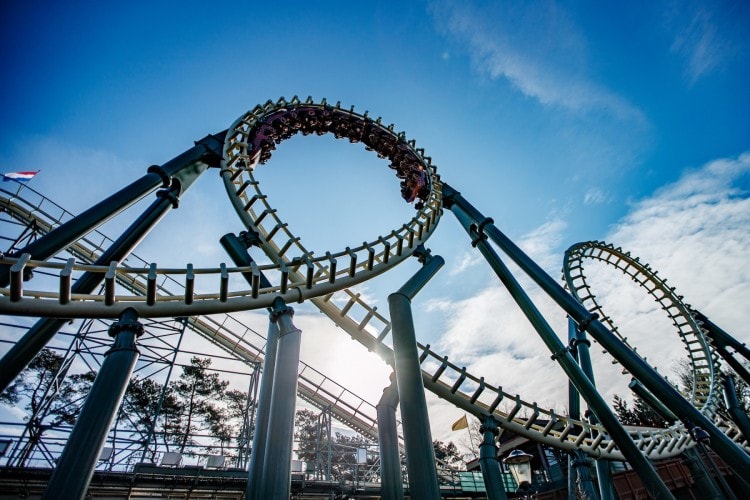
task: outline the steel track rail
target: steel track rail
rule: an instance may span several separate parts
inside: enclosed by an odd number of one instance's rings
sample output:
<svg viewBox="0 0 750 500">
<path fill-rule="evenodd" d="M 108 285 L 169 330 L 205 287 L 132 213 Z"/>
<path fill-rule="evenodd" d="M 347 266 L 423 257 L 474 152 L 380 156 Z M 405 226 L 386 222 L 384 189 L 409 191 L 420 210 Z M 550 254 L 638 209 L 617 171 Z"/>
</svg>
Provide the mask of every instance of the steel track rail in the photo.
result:
<svg viewBox="0 0 750 500">
<path fill-rule="evenodd" d="M 302 361 L 298 393 L 303 400 L 319 409 L 332 408 L 332 413 L 337 420 L 370 439 L 377 440 L 377 414 L 375 406 Z M 264 357 L 265 338 L 229 314 L 212 316 L 190 316 L 187 321 L 187 326 L 234 357 L 249 362 L 261 362 Z M 43 196 L 35 205 L 17 197 L 0 197 L 0 208 L 15 220 L 27 223 L 33 222 L 41 233 L 46 233 L 63 221 L 54 219 L 50 211 L 40 209 L 41 205 L 54 205 Z M 87 238 L 72 244 L 67 250 L 83 263 L 96 261 L 104 245 L 95 245 Z M 141 273 L 123 273 L 117 274 L 120 285 L 135 294 L 145 295 L 148 287 Z M 182 286 L 179 282 L 167 279 L 158 285 L 161 294 L 169 295 Z M 148 268 L 148 263 L 132 253 L 127 259 Z M 99 238 L 103 243 L 113 241 L 99 232 Z M 69 212 L 57 207 L 56 213 L 72 216 Z M 139 270 L 126 265 L 124 269 Z M 403 452 L 402 438 L 399 433 L 400 444 Z"/>
<path fill-rule="evenodd" d="M 252 174 L 254 168 L 269 159 L 274 146 L 298 131 L 284 129 L 301 120 L 300 115 L 307 113 L 315 120 L 330 120 L 329 124 L 309 130 L 318 133 L 332 132 L 337 138 L 346 137 L 352 142 L 362 141 L 382 157 L 393 159 L 388 144 L 381 150 L 383 139 L 367 139 L 368 114 L 356 115 L 352 109 L 344 110 L 338 105 L 329 108 L 324 101 L 317 105 L 309 98 L 303 104 L 296 97 L 288 102 L 282 98 L 276 102 L 269 101 L 240 117 L 228 130 L 224 151 L 223 177 L 227 192 L 237 213 L 245 225 L 260 236 L 259 245 L 272 262 L 312 259 L 312 253 L 303 247 L 269 203 Z M 483 377 L 477 378 L 430 350 L 428 346 L 420 345 L 424 384 L 427 389 L 456 406 L 478 417 L 489 414 L 494 415 L 502 427 L 522 436 L 562 449 L 582 449 L 591 455 L 622 460 L 622 455 L 603 429 L 527 402 L 485 382 Z M 352 337 L 393 365 L 393 351 L 384 342 L 391 329 L 391 323 L 347 288 L 315 297 L 310 300 L 325 314 Z M 399 133 L 394 140 L 393 125 L 386 128 L 391 134 L 389 140 L 410 146 L 404 149 L 411 155 L 406 168 L 421 163 L 430 174 L 430 194 L 416 219 L 428 222 L 437 216 L 442 206 L 442 186 L 436 169 L 420 150 L 415 150 L 413 141 L 406 142 L 405 134 Z M 639 429 L 632 432 L 641 450 L 652 459 L 665 458 L 679 453 L 687 440 L 686 434 L 679 429 Z M 318 260 L 319 267 L 311 272 L 330 277 L 336 261 Z M 303 279 L 298 269 L 290 272 L 296 282 Z M 297 113 L 289 122 L 282 121 L 291 113 Z M 337 120 L 348 125 L 343 128 L 336 124 Z M 382 255 L 388 255 L 389 246 Z M 509 403 L 511 408 L 502 410 Z"/>
<path fill-rule="evenodd" d="M 633 281 L 658 303 L 673 325 L 686 350 L 691 367 L 692 379 L 691 394 L 687 395 L 692 404 L 709 418 L 714 420 L 722 431 L 736 442 L 741 442 L 742 437 L 734 423 L 719 414 L 721 391 L 720 362 L 711 340 L 695 318 L 690 305 L 683 302 L 683 297 L 648 265 L 621 248 L 605 242 L 590 241 L 573 244 L 565 253 L 563 268 L 563 277 L 568 289 L 590 312 L 598 314 L 601 321 L 624 343 L 637 354 L 637 348 L 629 343 L 627 337 L 623 336 L 612 318 L 607 315 L 597 300 L 584 273 L 584 260 L 601 262 L 619 271 Z M 686 433 L 680 422 L 673 426 L 675 431 Z M 693 444 L 688 440 L 688 446 Z"/>
<path fill-rule="evenodd" d="M 386 342 L 391 326 L 388 319 L 366 303 L 349 288 L 387 270 L 406 259 L 418 245 L 426 241 L 435 229 L 442 210 L 442 192 L 440 178 L 429 157 L 402 133 L 395 133 L 392 125 L 385 128 L 381 122 L 325 102 L 315 103 L 309 98 L 303 103 L 295 97 L 291 100 L 269 101 L 240 117 L 227 132 L 221 175 L 231 202 L 245 226 L 259 235 L 259 245 L 274 264 L 267 266 L 192 270 L 193 275 L 210 275 L 215 282 L 228 279 L 228 274 L 238 272 L 267 273 L 276 284 L 267 290 L 257 286 L 236 292 L 196 295 L 191 302 L 183 296 L 157 295 L 153 305 L 146 305 L 142 295 L 117 295 L 114 304 L 106 306 L 102 296 L 71 297 L 70 303 L 61 305 L 54 291 L 24 292 L 16 302 L 10 302 L 11 291 L 0 291 L 0 312 L 68 317 L 86 316 L 115 317 L 123 307 L 135 307 L 142 316 L 185 316 L 261 308 L 280 295 L 288 302 L 309 299 L 325 314 L 352 337 L 393 365 L 393 352 Z M 275 145 L 297 132 L 328 133 L 362 143 L 390 161 L 400 178 L 407 178 L 411 170 L 422 164 L 429 176 L 429 193 L 422 193 L 422 206 L 411 220 L 389 234 L 357 246 L 319 256 L 305 248 L 269 204 L 253 174 L 253 168 L 269 159 Z M 539 406 L 471 374 L 425 346 L 420 345 L 424 385 L 429 390 L 459 408 L 478 417 L 492 414 L 502 427 L 531 440 L 566 450 L 579 449 L 594 457 L 621 460 L 623 456 L 604 429 Z M 666 429 L 634 429 L 630 431 L 639 448 L 652 460 L 678 455 L 691 439 L 681 427 Z M 149 271 L 117 267 L 105 268 L 118 277 L 136 275 L 135 281 L 145 282 Z M 152 272 L 183 284 L 192 271 L 155 268 Z M 706 392 L 699 383 L 696 393 L 705 398 L 702 408 L 713 411 L 712 389 Z M 46 263 L 29 261 L 26 266 L 52 266 Z M 23 272 L 22 265 L 17 265 L 17 273 Z M 78 271 L 90 269 L 79 264 Z M 714 417 L 723 426 L 721 415 Z M 12 259 L 1 261 L 16 264 Z"/>
</svg>

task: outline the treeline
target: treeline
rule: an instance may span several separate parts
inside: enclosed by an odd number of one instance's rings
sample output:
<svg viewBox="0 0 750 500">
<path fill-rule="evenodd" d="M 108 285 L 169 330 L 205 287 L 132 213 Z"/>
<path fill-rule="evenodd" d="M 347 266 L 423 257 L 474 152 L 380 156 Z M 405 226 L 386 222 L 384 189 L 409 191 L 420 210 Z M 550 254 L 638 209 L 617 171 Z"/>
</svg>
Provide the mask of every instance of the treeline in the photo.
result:
<svg viewBox="0 0 750 500">
<path fill-rule="evenodd" d="M 192 357 L 187 365 L 182 366 L 180 375 L 165 385 L 151 378 L 132 377 L 117 416 L 116 428 L 130 430 L 140 435 L 139 441 L 149 443 L 149 449 L 196 455 L 197 451 L 217 448 L 226 456 L 234 456 L 233 447 L 239 435 L 248 406 L 248 396 L 246 392 L 228 389 L 229 382 L 210 370 L 211 358 Z M 46 431 L 75 423 L 96 375 L 94 371 L 65 376 L 67 370 L 63 356 L 49 349 L 43 349 L 16 380 L 0 396 L 0 403 L 23 408 L 27 413 L 25 419 L 32 422 L 31 441 L 39 442 Z"/>
</svg>

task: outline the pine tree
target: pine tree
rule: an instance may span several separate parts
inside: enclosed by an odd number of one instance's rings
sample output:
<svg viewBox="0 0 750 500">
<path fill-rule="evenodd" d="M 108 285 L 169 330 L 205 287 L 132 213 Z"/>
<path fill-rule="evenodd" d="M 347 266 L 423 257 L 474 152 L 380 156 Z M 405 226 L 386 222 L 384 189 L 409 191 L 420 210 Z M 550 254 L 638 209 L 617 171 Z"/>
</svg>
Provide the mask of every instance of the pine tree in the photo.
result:
<svg viewBox="0 0 750 500">
<path fill-rule="evenodd" d="M 452 468 L 457 468 L 463 464 L 463 458 L 456 445 L 452 442 L 445 443 L 436 439 L 433 443 L 433 447 L 435 455 L 435 459 L 447 465 Z"/>
<path fill-rule="evenodd" d="M 633 405 L 631 409 L 627 402 L 618 395 L 614 396 L 613 406 L 616 414 L 623 425 L 664 428 L 669 424 L 644 401 L 638 395 L 634 396 Z"/>
<path fill-rule="evenodd" d="M 22 405 L 28 413 L 26 419 L 30 420 L 29 433 L 29 440 L 18 458 L 18 463 L 23 464 L 41 440 L 45 432 L 63 425 L 74 425 L 95 377 L 94 371 L 65 376 L 59 372 L 63 367 L 64 357 L 50 349 L 44 347 L 28 366 L 0 396 L 0 403 L 13 406 Z"/>
<path fill-rule="evenodd" d="M 194 438 L 200 432 L 213 430 L 219 430 L 218 423 L 223 417 L 219 404 L 228 385 L 228 381 L 221 380 L 219 374 L 207 372 L 212 362 L 209 358 L 192 357 L 189 365 L 183 367 L 180 379 L 169 383 L 179 406 L 179 418 L 175 419 L 178 424 L 172 429 L 171 440 L 177 447 L 178 453 L 185 453 L 188 446 L 197 444 Z"/>
</svg>

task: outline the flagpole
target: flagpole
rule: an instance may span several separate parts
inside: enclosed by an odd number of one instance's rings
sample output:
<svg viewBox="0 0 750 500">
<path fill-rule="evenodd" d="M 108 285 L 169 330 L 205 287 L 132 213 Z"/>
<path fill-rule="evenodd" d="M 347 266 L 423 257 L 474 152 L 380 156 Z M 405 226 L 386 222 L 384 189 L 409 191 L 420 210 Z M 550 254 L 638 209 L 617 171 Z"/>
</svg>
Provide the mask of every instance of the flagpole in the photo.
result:
<svg viewBox="0 0 750 500">
<path fill-rule="evenodd" d="M 471 426 L 470 423 L 467 427 L 467 431 L 469 435 L 471 448 L 472 452 L 475 457 L 478 457 L 478 453 L 474 450 L 478 450 L 478 446 L 481 445 L 481 438 L 476 444 L 473 440 L 473 434 L 471 430 Z"/>
</svg>

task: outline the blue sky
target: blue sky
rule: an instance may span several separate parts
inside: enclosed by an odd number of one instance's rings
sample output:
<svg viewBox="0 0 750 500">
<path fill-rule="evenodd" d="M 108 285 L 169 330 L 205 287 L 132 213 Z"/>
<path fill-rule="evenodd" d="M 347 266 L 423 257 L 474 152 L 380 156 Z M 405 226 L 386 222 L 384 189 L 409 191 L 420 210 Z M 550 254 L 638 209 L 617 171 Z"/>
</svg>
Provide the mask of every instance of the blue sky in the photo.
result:
<svg viewBox="0 0 750 500">
<path fill-rule="evenodd" d="M 750 269 L 744 252 L 750 242 L 750 120 L 750 6 L 743 2 L 493 2 L 161 2 L 110 4 L 98 2 L 34 2 L 5 4 L 0 17 L 1 59 L 4 74 L 0 98 L 0 171 L 42 170 L 31 186 L 73 211 L 82 210 L 142 174 L 149 165 L 166 162 L 207 134 L 224 130 L 245 111 L 269 99 L 314 96 L 378 116 L 402 130 L 430 155 L 442 176 L 557 277 L 565 248 L 581 240 L 604 239 L 631 249 L 693 294 L 683 293 L 697 308 L 708 307 L 730 331 L 750 321 L 743 306 L 750 300 Z M 398 198 L 398 183 L 382 162 L 358 146 L 322 138 L 299 137 L 282 144 L 260 179 L 288 220 L 315 249 L 355 244 L 404 222 L 412 210 Z M 494 280 L 447 213 L 431 246 L 448 261 L 438 280 L 423 293 L 420 340 L 432 342 L 469 365 L 508 377 L 518 359 L 533 369 L 546 355 L 534 335 L 510 337 L 485 322 L 514 317 Z M 171 217 L 139 252 L 169 266 L 193 262 L 211 267 L 226 259 L 216 241 L 223 232 L 240 230 L 216 174 L 210 171 L 185 195 L 179 217 Z M 516 381 L 554 404 L 562 405 L 545 381 Z M 393 281 L 363 287 L 383 309 Z M 496 316 L 480 312 L 486 303 L 501 308 Z M 179 244 L 193 249 L 189 256 L 173 250 Z M 748 342 L 746 330 L 735 334 Z"/>
</svg>

